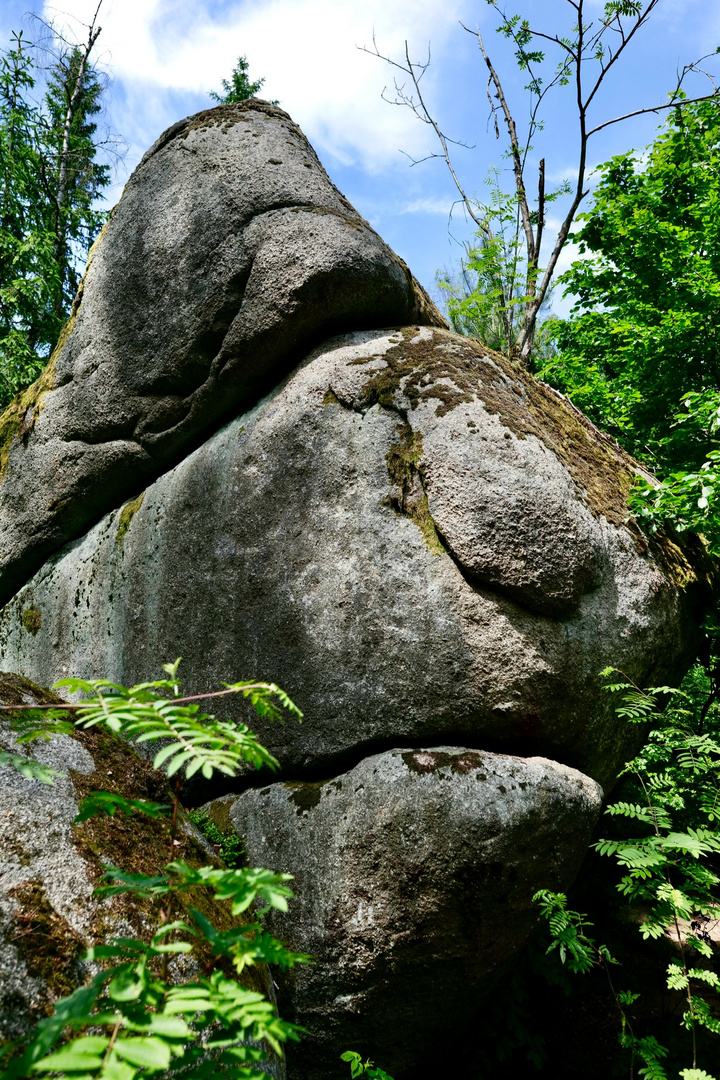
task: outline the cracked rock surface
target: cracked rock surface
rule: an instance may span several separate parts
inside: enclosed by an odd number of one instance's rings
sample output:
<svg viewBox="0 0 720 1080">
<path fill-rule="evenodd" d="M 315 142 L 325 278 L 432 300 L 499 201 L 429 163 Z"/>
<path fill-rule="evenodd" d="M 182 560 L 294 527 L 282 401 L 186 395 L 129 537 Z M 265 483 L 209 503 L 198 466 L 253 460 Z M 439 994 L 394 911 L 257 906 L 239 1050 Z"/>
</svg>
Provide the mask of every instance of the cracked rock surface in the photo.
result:
<svg viewBox="0 0 720 1080">
<path fill-rule="evenodd" d="M 0 418 L 0 603 L 9 598 L 52 554 L 179 459 L 227 418 L 275 384 L 314 346 L 332 333 L 415 321 L 443 325 L 443 319 L 405 266 L 332 184 L 302 132 L 281 109 L 254 99 L 205 111 L 171 127 L 147 153 L 131 177 L 93 252 L 67 327 L 45 373 Z"/>
<path fill-rule="evenodd" d="M 249 864 L 284 869 L 294 875 L 290 915 L 273 915 L 273 931 L 286 938 L 293 949 L 313 955 L 315 962 L 278 975 L 280 1014 L 301 1024 L 309 1032 L 299 1045 L 287 1047 L 290 1080 L 322 1080 L 337 1075 L 338 1056 L 347 1047 L 359 1047 L 398 1080 L 425 1075 L 442 1065 L 475 1019 L 484 998 L 525 941 L 538 915 L 531 898 L 538 889 L 565 890 L 575 877 L 601 806 L 602 789 L 585 775 L 542 758 L 523 759 L 455 747 L 397 750 L 366 758 L 352 770 L 324 783 L 280 783 L 213 802 L 205 809 L 222 829 L 230 825 L 244 841 Z"/>
<path fill-rule="evenodd" d="M 696 612 L 708 588 L 700 547 L 662 535 L 649 544 L 627 517 L 626 496 L 637 466 L 560 397 L 473 342 L 445 331 L 412 326 L 401 331 L 358 331 L 322 345 L 258 405 L 226 426 L 142 493 L 51 559 L 0 614 L 0 645 L 5 665 L 47 684 L 63 674 L 105 676 L 127 684 L 154 676 L 162 662 L 182 656 L 187 693 L 217 689 L 221 682 L 250 677 L 278 682 L 305 711 L 305 724 L 257 726 L 259 737 L 291 772 L 336 772 L 365 753 L 411 743 L 440 742 L 541 754 L 581 769 L 607 788 L 634 749 L 638 731 L 614 715 L 597 673 L 611 662 L 641 684 L 675 684 L 695 653 Z"/>
</svg>

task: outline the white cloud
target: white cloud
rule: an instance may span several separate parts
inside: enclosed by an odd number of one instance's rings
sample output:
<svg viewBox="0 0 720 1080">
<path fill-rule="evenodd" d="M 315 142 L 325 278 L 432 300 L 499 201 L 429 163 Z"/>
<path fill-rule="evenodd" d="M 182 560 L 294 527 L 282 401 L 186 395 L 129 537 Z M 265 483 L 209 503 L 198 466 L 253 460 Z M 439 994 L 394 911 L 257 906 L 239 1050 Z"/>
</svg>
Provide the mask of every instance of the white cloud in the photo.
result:
<svg viewBox="0 0 720 1080">
<path fill-rule="evenodd" d="M 169 93 L 205 95 L 229 75 L 239 54 L 248 55 L 251 77 L 265 76 L 264 96 L 277 99 L 298 121 L 321 155 L 329 153 L 342 163 L 375 172 L 402 160 L 398 147 L 420 157 L 431 146 L 431 132 L 401 108 L 393 108 L 379 99 L 384 85 L 392 83 L 392 73 L 386 64 L 358 50 L 357 45 L 371 45 L 374 28 L 380 48 L 395 58 L 401 54 L 405 37 L 410 37 L 413 55 L 423 55 L 429 39 L 439 53 L 447 36 L 455 33 L 463 0 L 447 0 L 442 6 L 431 0 L 366 0 L 361 6 L 346 0 L 240 0 L 219 6 L 179 0 L 104 0 L 100 21 L 103 28 L 100 45 L 135 114 L 135 126 L 141 141 L 148 129 L 156 133 L 158 120 L 169 125 L 178 115 L 168 99 Z M 88 23 L 97 0 L 63 0 L 62 10 Z M 430 93 L 440 67 L 428 71 L 427 82 Z M 45 15 L 55 14 L 46 3 Z"/>
<path fill-rule="evenodd" d="M 566 242 L 557 261 L 554 277 L 556 284 L 559 276 L 569 269 L 572 263 L 581 259 L 591 257 L 580 253 L 578 243 Z M 557 284 L 552 299 L 552 309 L 555 314 L 563 318 L 567 317 L 574 302 L 572 296 L 563 297 L 564 286 Z M 545 259 L 549 257 L 549 252 L 561 226 L 561 219 L 548 216 L 546 223 L 547 248 L 544 252 Z"/>
<path fill-rule="evenodd" d="M 449 217 L 453 206 L 452 200 L 442 197 L 425 197 L 416 199 L 402 207 L 398 212 L 401 214 L 410 214 L 417 213 L 439 215 Z"/>
</svg>

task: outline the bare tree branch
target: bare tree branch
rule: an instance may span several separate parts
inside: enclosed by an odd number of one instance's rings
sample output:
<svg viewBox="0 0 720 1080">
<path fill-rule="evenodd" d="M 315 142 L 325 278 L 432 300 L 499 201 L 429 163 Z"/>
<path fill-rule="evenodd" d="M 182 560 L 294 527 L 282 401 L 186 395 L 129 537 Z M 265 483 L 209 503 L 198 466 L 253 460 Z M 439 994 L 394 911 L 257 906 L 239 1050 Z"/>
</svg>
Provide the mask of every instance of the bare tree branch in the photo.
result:
<svg viewBox="0 0 720 1080">
<path fill-rule="evenodd" d="M 514 174 L 529 257 L 534 253 L 534 239 L 524 183 L 523 172 L 520 149 L 516 128 L 513 117 L 508 106 L 500 79 L 486 51 L 482 37 L 478 29 L 477 36 L 479 46 L 496 90 L 504 116 L 510 139 Z"/>
<path fill-rule="evenodd" d="M 532 103 L 526 136 L 521 143 L 513 115 L 499 75 L 488 54 L 479 29 L 473 30 L 461 23 L 462 28 L 475 36 L 489 74 L 486 89 L 496 139 L 500 135 L 499 115 L 501 111 L 509 140 L 517 203 L 516 235 L 525 236 L 526 262 L 523 320 L 515 341 L 511 340 L 512 306 L 518 303 L 513 284 L 507 287 L 499 270 L 493 285 L 501 299 L 500 313 L 506 335 L 508 354 L 528 365 L 539 311 L 548 294 L 555 271 L 580 204 L 587 195 L 586 176 L 589 138 L 605 128 L 636 116 L 712 99 L 718 95 L 712 76 L 698 66 L 707 56 L 677 72 L 676 86 L 667 102 L 637 109 L 589 127 L 588 113 L 607 77 L 658 6 L 661 0 L 647 0 L 640 9 L 625 16 L 616 8 L 597 21 L 584 22 L 586 0 L 566 0 L 578 19 L 572 40 L 531 27 L 528 21 L 504 14 L 497 0 L 488 0 L 500 18 L 500 30 L 513 44 L 520 67 L 528 71 Z M 540 258 L 545 226 L 545 209 L 549 198 L 545 190 L 545 159 L 539 161 L 537 211 L 531 211 L 525 179 L 531 143 L 540 125 L 540 109 L 549 91 L 559 84 L 564 85 L 570 80 L 574 83 L 579 143 L 572 200 L 558 231 L 548 262 L 540 277 Z M 430 49 L 425 63 L 412 63 L 406 41 L 404 66 L 381 54 L 373 35 L 373 49 L 363 50 L 385 61 L 411 81 L 411 93 L 395 81 L 395 103 L 409 107 L 416 117 L 433 129 L 441 149 L 420 160 L 438 157 L 444 159 L 467 215 L 473 221 L 484 243 L 496 243 L 489 213 L 480 214 L 477 202 L 469 198 L 451 159 L 449 146 L 462 144 L 447 137 L 428 108 L 419 85 L 430 64 Z M 560 49 L 563 57 L 552 78 L 545 86 L 536 65 L 546 54 L 527 47 L 531 39 L 547 42 Z M 682 96 L 682 85 L 689 73 L 704 74 L 712 84 L 712 93 L 688 99 Z M 597 65 L 588 89 L 585 85 L 585 75 L 590 64 Z M 608 35 L 615 35 L 614 41 L 608 42 Z"/>
<path fill-rule="evenodd" d="M 588 138 L 597 132 L 607 127 L 638 115 L 650 113 L 656 113 L 662 110 L 696 103 L 712 99 L 718 97 L 719 92 L 717 90 L 710 94 L 688 99 L 684 98 L 677 98 L 666 103 L 633 111 L 604 122 L 591 129 L 587 134 Z"/>
</svg>

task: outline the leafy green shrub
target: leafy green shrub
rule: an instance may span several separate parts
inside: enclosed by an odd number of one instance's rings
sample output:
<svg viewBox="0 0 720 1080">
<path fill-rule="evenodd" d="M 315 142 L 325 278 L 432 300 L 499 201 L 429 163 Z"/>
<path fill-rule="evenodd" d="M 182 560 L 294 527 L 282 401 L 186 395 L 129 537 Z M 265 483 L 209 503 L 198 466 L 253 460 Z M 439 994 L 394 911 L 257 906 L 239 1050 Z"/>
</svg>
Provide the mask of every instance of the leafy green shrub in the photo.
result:
<svg viewBox="0 0 720 1080">
<path fill-rule="evenodd" d="M 15 1056 L 0 1077 L 7 1080 L 50 1073 L 71 1080 L 131 1080 L 168 1071 L 184 1080 L 207 1080 L 215 1075 L 246 1080 L 261 1080 L 266 1074 L 255 1068 L 267 1060 L 266 1046 L 280 1056 L 283 1043 L 299 1037 L 299 1028 L 278 1018 L 273 1005 L 261 993 L 247 989 L 227 971 L 233 967 L 238 977 L 246 967 L 263 963 L 288 967 L 309 958 L 290 952 L 264 929 L 262 918 L 271 908 L 287 910 L 289 876 L 263 869 L 190 865 L 174 856 L 178 829 L 180 777 L 200 773 L 209 780 L 216 771 L 234 777 L 244 763 L 275 768 L 278 764 L 245 724 L 220 721 L 200 712 L 197 699 L 181 698 L 177 674 L 179 661 L 164 668 L 168 678 L 128 688 L 102 680 L 63 679 L 57 686 L 89 697 L 62 710 L 27 709 L 13 724 L 18 744 L 101 725 L 114 735 L 139 743 L 161 741 L 153 765 L 176 777 L 174 801 L 167 805 L 105 792 L 92 792 L 81 801 L 76 822 L 80 825 L 95 815 L 140 814 L 155 818 L 171 814 L 172 822 L 167 866 L 157 875 L 124 872 L 121 868 L 109 867 L 96 896 L 128 894 L 156 903 L 157 925 L 149 941 L 121 936 L 89 949 L 85 958 L 96 970 L 88 983 L 56 1003 L 53 1015 L 40 1021 L 30 1039 L 14 1045 Z M 200 886 L 208 889 L 245 921 L 230 929 L 217 929 L 203 913 L 189 907 L 192 922 L 176 917 L 179 894 Z M 239 694 L 250 701 L 259 715 L 272 719 L 302 714 L 275 684 L 235 683 L 212 695 Z M 197 954 L 203 948 L 219 958 L 218 966 L 208 977 L 173 978 L 168 968 L 172 958 Z M 29 759 L 9 752 L 0 761 L 48 783 L 54 779 Z"/>
<path fill-rule="evenodd" d="M 215 848 L 225 865 L 229 868 L 234 869 L 242 867 L 245 862 L 245 852 L 242 840 L 233 830 L 222 832 L 212 820 L 201 810 L 192 810 L 188 815 L 191 821 Z"/>
<path fill-rule="evenodd" d="M 657 940 L 670 935 L 677 944 L 677 952 L 665 970 L 666 987 L 685 997 L 681 1023 L 690 1035 L 692 1067 L 679 1072 L 683 1080 L 713 1080 L 697 1066 L 699 1034 L 703 1030 L 711 1041 L 720 1034 L 720 1021 L 713 1011 L 713 999 L 720 986 L 712 945 L 704 927 L 720 912 L 720 876 L 717 871 L 720 840 L 716 825 L 720 816 L 720 729 L 717 690 L 704 669 L 697 667 L 679 691 L 665 686 L 642 690 L 613 668 L 605 669 L 606 689 L 618 697 L 617 713 L 633 723 L 654 723 L 647 742 L 640 754 L 624 768 L 623 797 L 608 806 L 606 814 L 632 824 L 629 835 L 599 840 L 594 846 L 599 854 L 613 858 L 623 873 L 616 889 L 630 905 L 644 940 Z M 630 1052 L 631 1075 L 636 1058 L 644 1063 L 637 1073 L 651 1080 L 666 1080 L 668 1049 L 652 1035 L 638 1036 L 633 1029 L 630 1009 L 640 995 L 630 990 L 616 990 L 609 966 L 616 963 L 606 946 L 595 944 L 587 916 L 568 909 L 566 896 L 543 891 L 535 895 L 552 937 L 547 953 L 556 953 L 571 971 L 586 972 L 599 963 L 605 967 L 620 1022 L 619 1044 Z"/>
</svg>

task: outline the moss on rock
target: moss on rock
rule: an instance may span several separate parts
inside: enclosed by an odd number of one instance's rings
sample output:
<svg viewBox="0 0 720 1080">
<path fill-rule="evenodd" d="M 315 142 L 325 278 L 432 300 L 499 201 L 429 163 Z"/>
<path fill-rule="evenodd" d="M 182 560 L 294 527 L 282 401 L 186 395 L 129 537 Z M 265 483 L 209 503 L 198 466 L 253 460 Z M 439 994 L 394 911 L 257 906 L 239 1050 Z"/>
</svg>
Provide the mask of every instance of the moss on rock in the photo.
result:
<svg viewBox="0 0 720 1080">
<path fill-rule="evenodd" d="M 681 540 L 669 527 L 649 537 L 644 534 L 628 509 L 628 494 L 642 470 L 638 463 L 556 391 L 481 343 L 441 329 L 416 326 L 401 330 L 401 339 L 382 356 L 386 366 L 373 371 L 362 388 L 360 404 L 363 410 L 376 404 L 398 412 L 400 394 L 414 411 L 422 402 L 434 403 L 438 417 L 461 405 L 477 400 L 520 440 L 533 435 L 549 449 L 568 470 L 583 501 L 596 516 L 602 515 L 612 524 L 629 528 L 639 553 L 649 552 L 672 580 L 682 588 L 697 581 L 709 582 L 713 571 L 699 538 L 688 536 Z M 371 358 L 361 358 L 354 364 L 368 364 Z"/>
<path fill-rule="evenodd" d="M 15 673 L 5 672 L 0 672 L 0 703 L 4 705 L 26 705 L 31 704 L 54 705 L 61 705 L 67 704 L 53 691 L 42 687 L 24 676 Z M 9 713 L 1 714 L 7 720 L 15 714 Z"/>
<path fill-rule="evenodd" d="M 72 928 L 64 917 L 53 908 L 41 883 L 31 879 L 8 890 L 8 894 L 18 905 L 12 916 L 7 940 L 16 950 L 30 976 L 41 980 L 49 992 L 42 1011 L 51 1013 L 53 1001 L 72 992 L 81 980 L 80 960 L 88 944 Z"/>
<path fill-rule="evenodd" d="M 121 510 L 118 519 L 118 525 L 116 533 L 116 543 L 122 544 L 135 515 L 143 504 L 145 493 L 143 492 L 135 498 L 124 505 Z"/>
<path fill-rule="evenodd" d="M 183 811 L 180 818 L 181 825 L 172 852 L 170 818 L 153 819 L 141 814 L 97 815 L 74 827 L 74 844 L 86 862 L 95 881 L 99 881 L 108 864 L 117 865 L 125 872 L 156 874 L 173 858 L 183 859 L 193 868 L 219 861 L 203 841 Z M 92 773 L 70 772 L 79 799 L 96 790 L 110 791 L 131 799 L 143 799 L 172 805 L 173 794 L 163 772 L 156 770 L 123 739 L 96 727 L 77 731 L 77 738 L 91 755 L 96 767 Z M 168 899 L 153 901 L 126 894 L 111 899 L 104 914 L 99 912 L 98 941 L 111 932 L 118 919 L 126 919 L 141 938 L 148 940 L 159 921 L 159 909 Z M 238 925 L 227 904 L 216 901 L 209 889 L 198 888 L 177 893 L 172 917 L 192 923 L 191 909 L 197 910 L 222 931 Z M 267 974 L 262 970 L 248 967 L 240 980 L 251 989 L 267 993 Z M 207 949 L 199 951 L 200 966 L 206 972 L 224 964 Z"/>
<path fill-rule="evenodd" d="M 313 810 L 320 802 L 323 788 L 330 784 L 339 790 L 342 786 L 342 782 L 336 779 L 332 780 L 308 782 L 287 782 L 283 785 L 285 789 L 290 791 L 289 800 L 297 807 L 296 814 L 300 816 Z"/>
<path fill-rule="evenodd" d="M 42 624 L 42 617 L 40 609 L 33 605 L 23 610 L 21 616 L 21 621 L 25 630 L 33 636 L 37 634 L 41 628 Z"/>
<path fill-rule="evenodd" d="M 386 461 L 389 477 L 398 489 L 398 494 L 389 496 L 387 502 L 399 513 L 409 518 L 415 523 L 422 533 L 428 548 L 434 554 L 444 554 L 446 550 L 430 513 L 426 491 L 422 465 L 423 448 L 422 435 L 418 432 L 414 432 L 409 423 L 403 422 L 397 428 L 399 438 L 398 442 L 392 445 L 386 456 Z"/>
<path fill-rule="evenodd" d="M 23 857 L 20 836 L 9 835 L 3 852 L 28 871 L 26 880 L 15 881 L 5 894 L 14 902 L 2 940 L 14 947 L 30 976 L 37 979 L 44 989 L 32 1000 L 18 1000 L 13 1007 L 13 1025 L 23 1027 L 51 1011 L 55 999 L 69 993 L 85 979 L 80 957 L 90 944 L 102 943 L 120 932 L 149 940 L 162 919 L 161 906 L 167 911 L 167 898 L 149 899 L 128 894 L 104 899 L 91 898 L 82 891 L 72 901 L 80 917 L 80 927 L 87 926 L 89 932 L 73 928 L 47 895 L 31 857 Z M 210 847 L 181 810 L 179 831 L 173 847 L 170 816 L 156 820 L 141 814 L 100 815 L 70 826 L 69 842 L 83 861 L 88 886 L 97 887 L 109 865 L 131 873 L 158 874 L 172 858 L 181 858 L 194 867 L 219 864 Z M 94 765 L 92 772 L 69 769 L 76 804 L 91 792 L 102 790 L 171 806 L 173 795 L 164 773 L 138 755 L 130 743 L 100 727 L 74 730 L 71 737 L 88 752 Z M 170 916 L 192 924 L 191 908 L 197 910 L 222 931 L 240 925 L 227 903 L 215 900 L 211 889 L 197 888 L 176 894 Z M 65 705 L 56 694 L 15 673 L 0 673 L 0 702 L 6 706 Z M 215 956 L 207 945 L 196 950 L 192 960 L 179 960 L 176 972 L 171 964 L 171 977 L 180 978 L 183 971 L 199 970 L 206 975 L 218 966 L 233 978 L 236 974 L 229 959 Z M 242 973 L 241 982 L 250 989 L 272 994 L 267 969 L 251 966 Z M 43 857 L 41 872 L 45 882 L 52 880 L 52 849 Z M 28 801 L 24 812 L 34 813 L 32 787 L 21 798 Z M 0 714 L 5 723 L 22 714 L 9 711 Z M 57 796 L 67 804 L 67 785 Z M 61 846 L 56 855 L 65 859 Z"/>
</svg>

